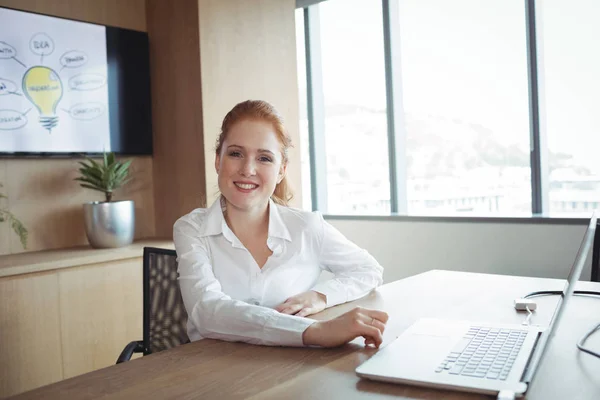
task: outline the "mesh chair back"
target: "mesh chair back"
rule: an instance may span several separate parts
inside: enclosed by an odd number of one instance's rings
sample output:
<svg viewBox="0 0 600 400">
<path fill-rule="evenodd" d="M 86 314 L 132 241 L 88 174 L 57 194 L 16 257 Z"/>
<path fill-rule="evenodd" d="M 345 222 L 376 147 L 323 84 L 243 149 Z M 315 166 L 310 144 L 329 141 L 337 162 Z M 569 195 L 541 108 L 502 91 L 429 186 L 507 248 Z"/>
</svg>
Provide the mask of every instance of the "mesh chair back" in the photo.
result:
<svg viewBox="0 0 600 400">
<path fill-rule="evenodd" d="M 149 247 L 145 247 L 143 256 L 144 270 L 144 317 L 143 330 L 144 354 L 154 353 L 174 347 L 189 342 L 186 325 L 187 321 L 187 313 L 183 303 L 177 278 L 177 267 L 176 252 L 172 250 Z"/>
</svg>

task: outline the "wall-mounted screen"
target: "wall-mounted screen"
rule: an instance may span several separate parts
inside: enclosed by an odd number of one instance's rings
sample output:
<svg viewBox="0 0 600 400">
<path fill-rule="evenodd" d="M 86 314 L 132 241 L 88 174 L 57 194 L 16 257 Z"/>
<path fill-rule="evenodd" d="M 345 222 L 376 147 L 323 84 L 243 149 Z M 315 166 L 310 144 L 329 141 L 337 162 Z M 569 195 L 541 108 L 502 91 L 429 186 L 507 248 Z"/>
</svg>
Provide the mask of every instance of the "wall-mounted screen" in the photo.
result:
<svg viewBox="0 0 600 400">
<path fill-rule="evenodd" d="M 112 151 L 121 154 L 152 154 L 152 144 L 148 39 L 146 33 L 59 18 L 0 7 L 0 155 L 52 155 L 91 154 Z"/>
</svg>

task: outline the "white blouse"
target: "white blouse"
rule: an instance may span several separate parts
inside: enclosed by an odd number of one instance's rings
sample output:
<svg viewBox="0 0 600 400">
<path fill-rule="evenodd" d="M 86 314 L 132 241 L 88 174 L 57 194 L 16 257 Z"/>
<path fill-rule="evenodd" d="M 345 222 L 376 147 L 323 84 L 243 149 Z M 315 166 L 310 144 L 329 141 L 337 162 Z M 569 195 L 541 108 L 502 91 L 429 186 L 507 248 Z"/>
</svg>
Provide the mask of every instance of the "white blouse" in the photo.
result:
<svg viewBox="0 0 600 400">
<path fill-rule="evenodd" d="M 179 219 L 174 225 L 173 237 L 178 257 L 179 280 L 183 301 L 188 314 L 187 331 L 191 341 L 209 338 L 266 345 L 303 346 L 302 334 L 315 320 L 281 313 L 273 309 L 290 297 L 311 290 L 324 294 L 329 307 L 359 298 L 381 284 L 383 269 L 371 255 L 347 239 L 317 212 L 309 212 L 269 203 L 269 223 L 267 244 L 272 253 L 261 270 L 249 252 L 226 224 L 220 203 L 218 199 L 209 209 L 197 209 Z M 323 269 L 335 274 L 331 280 L 317 282 Z"/>
</svg>

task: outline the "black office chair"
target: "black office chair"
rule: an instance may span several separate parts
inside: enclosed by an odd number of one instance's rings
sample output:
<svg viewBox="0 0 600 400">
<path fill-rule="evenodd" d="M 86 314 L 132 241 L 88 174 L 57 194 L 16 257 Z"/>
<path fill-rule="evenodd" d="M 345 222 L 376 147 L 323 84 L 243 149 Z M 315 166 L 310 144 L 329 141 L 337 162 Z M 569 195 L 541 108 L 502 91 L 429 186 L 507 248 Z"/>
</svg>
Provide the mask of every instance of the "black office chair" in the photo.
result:
<svg viewBox="0 0 600 400">
<path fill-rule="evenodd" d="M 600 282 L 600 219 L 597 223 L 594 239 L 593 248 L 592 258 L 591 273 L 591 282 Z"/>
<path fill-rule="evenodd" d="M 133 353 L 142 353 L 146 355 L 168 349 L 189 342 L 186 326 L 187 320 L 187 313 L 183 303 L 177 278 L 177 267 L 176 252 L 172 250 L 150 247 L 144 247 L 143 257 L 143 340 L 130 342 L 124 349 L 117 360 L 117 364 L 131 359 Z"/>
</svg>

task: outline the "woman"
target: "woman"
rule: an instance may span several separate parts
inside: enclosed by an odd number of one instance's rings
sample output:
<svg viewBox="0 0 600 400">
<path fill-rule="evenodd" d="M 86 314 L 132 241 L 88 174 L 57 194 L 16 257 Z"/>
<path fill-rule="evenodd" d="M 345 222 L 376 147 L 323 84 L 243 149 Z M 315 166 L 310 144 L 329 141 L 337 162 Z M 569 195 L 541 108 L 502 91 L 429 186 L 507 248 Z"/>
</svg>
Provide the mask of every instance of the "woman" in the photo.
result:
<svg viewBox="0 0 600 400">
<path fill-rule="evenodd" d="M 341 345 L 361 336 L 365 338 L 365 345 L 380 346 L 388 315 L 381 311 L 357 308 L 329 321 L 316 321 L 305 317 L 329 307 L 359 298 L 382 283 L 382 268 L 371 255 L 351 242 L 323 219 L 321 213 L 312 213 L 286 207 L 291 197 L 286 183 L 287 153 L 292 143 L 285 131 L 281 118 L 272 105 L 263 101 L 245 101 L 235 106 L 224 119 L 217 142 L 215 164 L 221 196 L 210 208 L 195 210 L 181 218 L 174 224 L 174 240 L 179 262 L 178 270 L 181 293 L 188 315 L 188 335 L 191 341 L 208 338 L 268 345 L 296 346 L 311 345 L 330 347 Z M 334 274 L 334 279 L 317 283 L 322 268 Z"/>
</svg>

